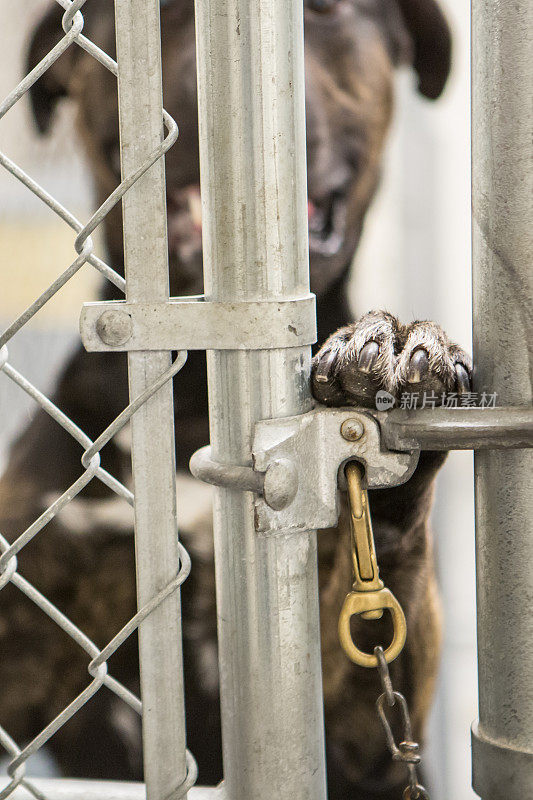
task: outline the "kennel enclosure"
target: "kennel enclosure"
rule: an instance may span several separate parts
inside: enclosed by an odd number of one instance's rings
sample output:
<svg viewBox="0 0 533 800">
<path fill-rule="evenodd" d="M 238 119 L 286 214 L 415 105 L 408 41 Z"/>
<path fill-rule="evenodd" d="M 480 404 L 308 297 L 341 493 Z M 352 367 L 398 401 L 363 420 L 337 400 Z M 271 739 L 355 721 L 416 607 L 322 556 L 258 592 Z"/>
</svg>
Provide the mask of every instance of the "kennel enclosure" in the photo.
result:
<svg viewBox="0 0 533 800">
<path fill-rule="evenodd" d="M 262 469 L 251 469 L 256 432 L 262 432 L 264 442 L 292 418 L 297 432 L 313 414 L 309 391 L 310 347 L 316 336 L 313 298 L 309 293 L 306 202 L 303 18 L 300 0 L 196 0 L 205 298 L 169 300 L 163 158 L 179 131 L 162 107 L 158 0 L 115 0 L 118 66 L 83 36 L 83 0 L 63 0 L 65 37 L 0 106 L 0 119 L 65 48 L 81 46 L 118 75 L 123 183 L 84 226 L 3 154 L 0 162 L 76 230 L 77 258 L 65 273 L 3 334 L 1 369 L 80 441 L 84 450 L 82 482 L 60 500 L 63 507 L 87 481 L 99 478 L 134 506 L 140 616 L 103 651 L 84 641 L 91 659 L 89 691 L 56 720 L 56 729 L 97 691 L 114 690 L 139 712 L 140 704 L 107 675 L 106 658 L 139 625 L 146 786 L 30 780 L 24 776 L 24 761 L 54 733 L 51 728 L 22 748 L 0 727 L 0 741 L 11 757 L 11 781 L 0 788 L 0 798 L 102 798 L 163 800 L 223 798 L 230 800 L 326 800 L 315 532 L 321 518 L 310 513 L 301 525 L 292 524 L 297 493 L 306 487 L 304 469 L 294 471 L 299 445 L 270 463 L 268 447 Z M 526 515 L 533 494 L 531 440 L 531 167 L 529 151 L 532 11 L 526 0 L 505 4 L 473 0 L 473 182 L 475 390 L 498 393 L 499 409 L 391 413 L 380 418 L 374 456 L 382 445 L 400 474 L 416 449 L 476 448 L 480 718 L 473 730 L 474 787 L 483 800 L 525 798 L 533 785 L 533 662 L 528 653 L 533 635 L 525 598 L 532 597 L 532 538 Z M 225 782 L 221 789 L 191 788 L 195 777 L 194 760 L 186 751 L 180 623 L 179 588 L 189 569 L 188 557 L 177 540 L 171 381 L 191 348 L 208 351 L 211 451 L 202 468 L 216 470 L 215 535 Z M 131 406 L 95 443 L 88 440 L 8 363 L 8 341 L 87 260 L 125 292 L 125 302 L 86 304 L 82 314 L 82 336 L 88 349 L 128 351 Z M 94 253 L 90 236 L 114 203 L 123 200 L 126 282 Z M 134 497 L 99 466 L 98 452 L 129 418 L 133 429 Z M 3 550 L 0 586 L 9 579 L 52 616 L 56 611 L 21 582 L 16 570 L 16 553 L 43 529 L 55 509 Z M 332 482 L 345 443 L 316 436 L 316 461 L 333 447 L 336 454 L 322 488 L 324 513 L 334 513 Z M 55 619 L 82 643 L 82 633 L 56 614 Z M 255 529 L 258 507 L 266 521 L 262 534 Z"/>
</svg>

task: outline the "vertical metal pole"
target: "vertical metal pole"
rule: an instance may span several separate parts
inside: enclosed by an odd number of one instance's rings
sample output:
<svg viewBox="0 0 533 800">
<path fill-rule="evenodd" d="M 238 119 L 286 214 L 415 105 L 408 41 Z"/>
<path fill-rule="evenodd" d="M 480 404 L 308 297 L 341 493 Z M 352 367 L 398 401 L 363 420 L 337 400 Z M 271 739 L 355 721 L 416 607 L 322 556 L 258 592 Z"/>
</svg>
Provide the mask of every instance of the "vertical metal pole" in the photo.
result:
<svg viewBox="0 0 533 800">
<path fill-rule="evenodd" d="M 225 301 L 298 296 L 309 292 L 307 229 L 303 54 L 303 17 L 301 0 L 196 0 L 197 40 L 205 289 L 209 300 Z M 215 500 L 215 542 L 225 777 L 227 796 L 233 800 L 324 800 L 326 795 L 315 532 L 261 539 L 254 530 L 253 496 L 249 493 L 219 489 Z M 222 463 L 251 464 L 251 437 L 255 421 L 301 413 L 309 408 L 310 347 L 279 350 L 210 352 L 208 358 L 211 440 L 214 457 Z"/>
<path fill-rule="evenodd" d="M 178 572 L 179 564 L 176 514 L 174 432 L 172 386 L 166 383 L 132 418 L 132 455 L 135 498 L 135 527 L 138 603 L 141 608 L 160 591 Z M 143 729 L 144 770 L 148 800 L 168 800 L 180 796 L 177 791 L 186 774 L 180 602 L 174 593 L 142 623 L 139 633 Z M 161 143 L 163 132 L 159 0 L 115 0 L 121 149 L 123 174 L 130 174 Z M 126 194 L 123 201 L 125 268 L 128 301 L 165 302 L 169 294 L 164 163 L 161 158 Z M 169 367 L 171 354 L 167 352 L 132 352 L 128 354 L 130 397 L 135 398 Z"/>
<path fill-rule="evenodd" d="M 528 405 L 532 400 L 533 229 L 532 224 L 533 172 L 531 158 L 533 59 L 533 6 L 529 0 L 506 2 L 473 0 L 473 192 L 474 336 L 475 390 L 498 393 L 498 405 Z M 479 720 L 473 727 L 473 786 L 483 800 L 522 800 L 533 795 L 533 619 L 531 608 L 533 593 L 533 534 L 531 517 L 533 497 L 533 450 L 480 452 L 475 455 L 479 680 Z"/>
</svg>

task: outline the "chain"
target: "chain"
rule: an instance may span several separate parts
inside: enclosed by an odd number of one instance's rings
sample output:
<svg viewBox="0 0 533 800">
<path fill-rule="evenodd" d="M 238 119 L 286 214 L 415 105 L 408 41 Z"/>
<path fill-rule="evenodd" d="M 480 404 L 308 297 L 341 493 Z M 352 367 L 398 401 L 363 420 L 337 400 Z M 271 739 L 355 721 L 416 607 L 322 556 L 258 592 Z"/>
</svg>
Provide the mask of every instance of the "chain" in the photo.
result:
<svg viewBox="0 0 533 800">
<path fill-rule="evenodd" d="M 431 800 L 427 791 L 419 782 L 416 768 L 420 761 L 419 744 L 413 740 L 409 711 L 404 695 L 393 688 L 388 666 L 402 651 L 406 636 L 406 625 L 404 613 L 398 601 L 384 585 L 379 576 L 367 492 L 363 487 L 363 470 L 359 464 L 352 462 L 347 465 L 346 472 L 350 510 L 351 536 L 351 550 L 354 578 L 352 591 L 347 594 L 339 620 L 339 635 L 342 646 L 349 658 L 358 665 L 377 668 L 383 691 L 376 701 L 377 711 L 393 760 L 403 762 L 407 767 L 410 780 L 403 793 L 403 800 Z M 350 626 L 351 617 L 357 615 L 364 619 L 379 619 L 386 608 L 391 611 L 394 628 L 393 641 L 386 651 L 380 645 L 374 648 L 373 655 L 360 650 L 353 641 Z M 397 705 L 400 709 L 403 725 L 403 740 L 397 745 L 385 710 Z"/>
<path fill-rule="evenodd" d="M 407 766 L 409 774 L 409 784 L 405 789 L 403 795 L 404 800 L 430 800 L 428 792 L 418 781 L 416 766 L 420 763 L 419 744 L 413 740 L 410 717 L 407 703 L 403 694 L 393 689 L 388 666 L 382 647 L 378 646 L 373 649 L 378 662 L 377 668 L 383 691 L 376 701 L 376 706 L 379 718 L 385 733 L 387 744 L 394 760 L 403 762 Z M 391 708 L 398 704 L 401 712 L 403 727 L 403 740 L 397 745 L 389 722 L 386 715 L 386 707 Z"/>
</svg>

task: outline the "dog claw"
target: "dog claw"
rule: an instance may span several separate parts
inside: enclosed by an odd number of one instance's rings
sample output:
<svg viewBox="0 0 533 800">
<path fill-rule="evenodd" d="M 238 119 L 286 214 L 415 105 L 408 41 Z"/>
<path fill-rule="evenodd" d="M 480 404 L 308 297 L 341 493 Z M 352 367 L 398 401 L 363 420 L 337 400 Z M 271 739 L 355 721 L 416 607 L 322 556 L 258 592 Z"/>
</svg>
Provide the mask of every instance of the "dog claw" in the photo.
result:
<svg viewBox="0 0 533 800">
<path fill-rule="evenodd" d="M 417 348 L 411 356 L 407 378 L 408 383 L 418 383 L 422 381 L 427 374 L 429 367 L 429 359 L 427 351 L 422 348 Z"/>
<path fill-rule="evenodd" d="M 315 380 L 320 383 L 326 383 L 330 380 L 333 365 L 337 356 L 337 350 L 333 349 L 332 348 L 326 356 L 319 361 L 315 374 Z"/>
<path fill-rule="evenodd" d="M 455 366 L 456 379 L 457 389 L 459 394 L 464 394 L 470 391 L 470 380 L 468 372 L 464 366 L 460 363 L 456 363 Z"/>
<path fill-rule="evenodd" d="M 375 341 L 371 341 L 364 345 L 364 346 L 361 350 L 358 361 L 358 369 L 362 372 L 367 374 L 371 372 L 373 368 L 379 352 L 379 346 Z"/>
</svg>

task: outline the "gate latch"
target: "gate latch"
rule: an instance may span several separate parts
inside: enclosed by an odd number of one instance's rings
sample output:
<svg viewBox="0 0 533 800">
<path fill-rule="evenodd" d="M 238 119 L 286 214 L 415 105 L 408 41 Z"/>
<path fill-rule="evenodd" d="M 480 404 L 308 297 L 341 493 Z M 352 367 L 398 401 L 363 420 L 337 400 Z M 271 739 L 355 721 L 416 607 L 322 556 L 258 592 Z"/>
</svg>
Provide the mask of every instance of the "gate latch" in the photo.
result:
<svg viewBox="0 0 533 800">
<path fill-rule="evenodd" d="M 255 427 L 252 451 L 252 465 L 240 466 L 220 463 L 212 459 L 209 446 L 198 451 L 191 458 L 191 471 L 198 478 L 216 485 L 255 493 L 255 522 L 257 531 L 265 533 L 311 530 L 336 526 L 339 517 L 338 488 L 346 489 L 345 466 L 350 461 L 360 462 L 364 467 L 363 489 L 386 488 L 405 483 L 415 471 L 421 450 L 533 448 L 533 411 L 530 407 L 480 408 L 438 408 L 434 409 L 374 411 L 357 408 L 334 409 L 318 406 L 299 416 L 259 421 Z"/>
<path fill-rule="evenodd" d="M 354 459 L 364 466 L 364 488 L 383 488 L 403 484 L 413 473 L 418 462 L 418 451 L 395 452 L 381 446 L 380 423 L 370 412 L 352 408 L 336 409 L 318 407 L 307 413 L 292 417 L 260 421 L 256 424 L 252 449 L 252 466 L 228 465 L 212 460 L 210 447 L 203 448 L 192 455 L 190 467 L 194 476 L 215 485 L 255 492 L 255 523 L 257 532 L 266 533 L 294 532 L 333 527 L 337 524 L 339 515 L 338 488 L 346 489 L 345 465 Z"/>
</svg>

